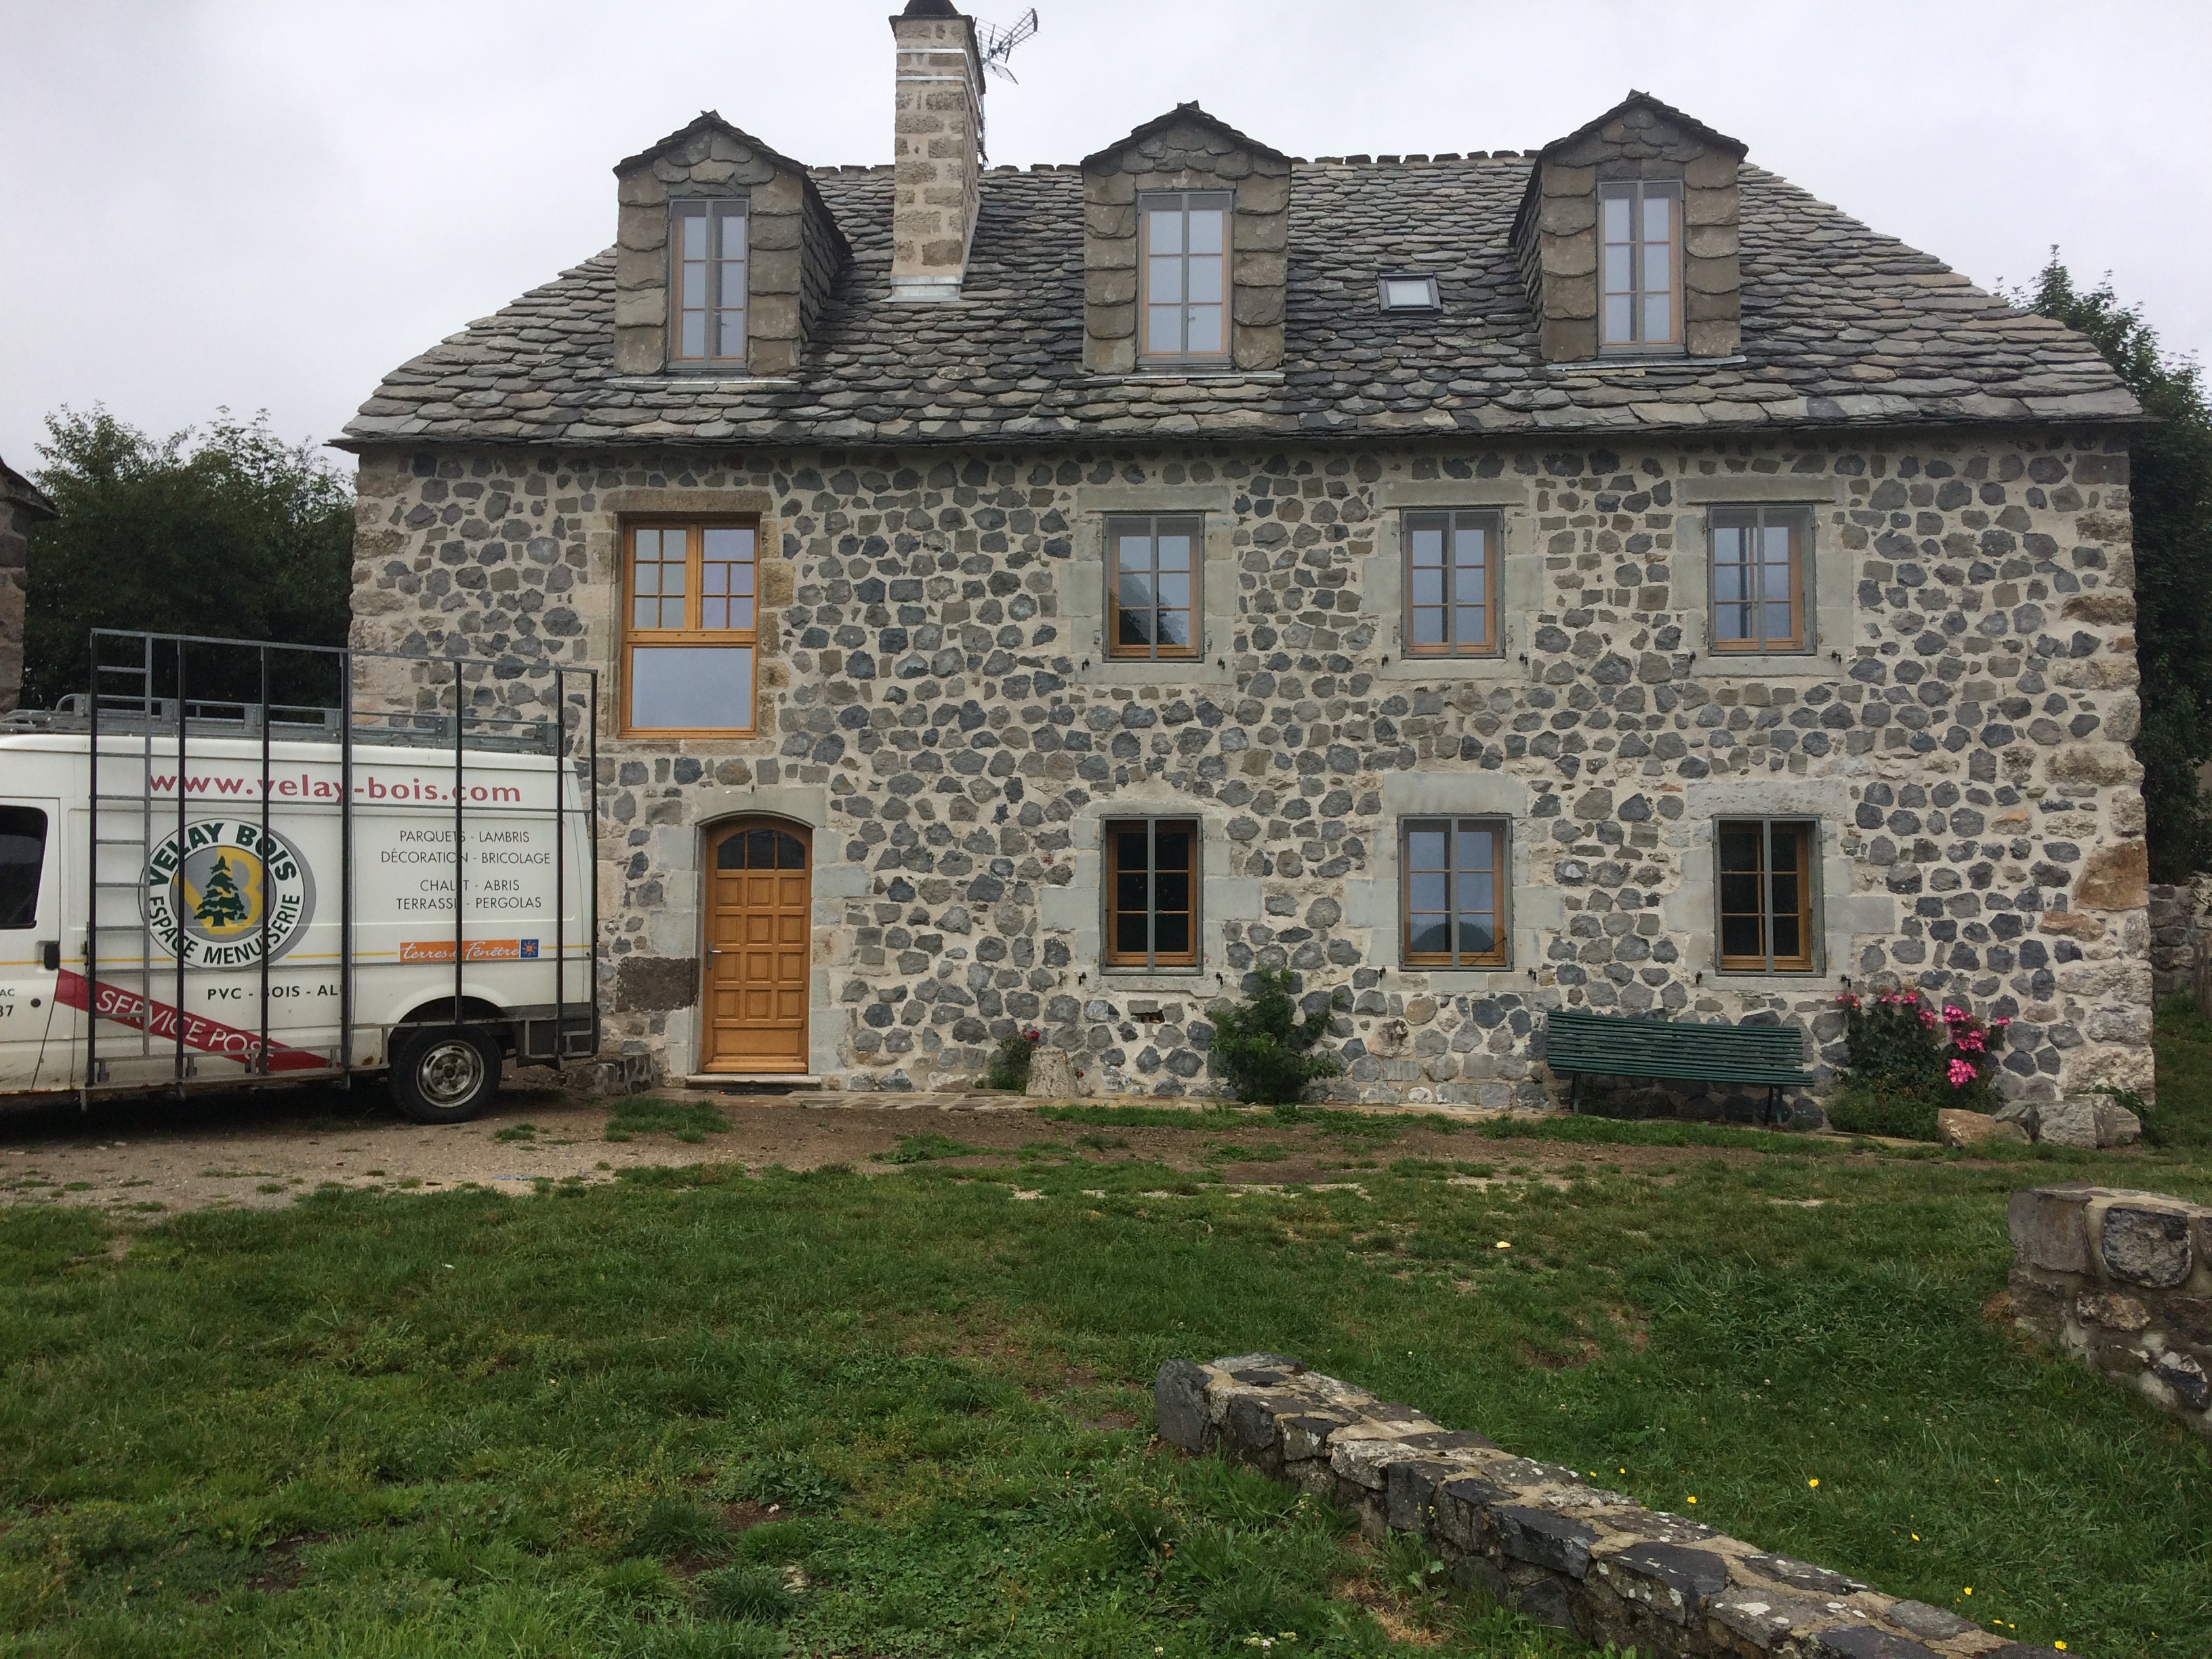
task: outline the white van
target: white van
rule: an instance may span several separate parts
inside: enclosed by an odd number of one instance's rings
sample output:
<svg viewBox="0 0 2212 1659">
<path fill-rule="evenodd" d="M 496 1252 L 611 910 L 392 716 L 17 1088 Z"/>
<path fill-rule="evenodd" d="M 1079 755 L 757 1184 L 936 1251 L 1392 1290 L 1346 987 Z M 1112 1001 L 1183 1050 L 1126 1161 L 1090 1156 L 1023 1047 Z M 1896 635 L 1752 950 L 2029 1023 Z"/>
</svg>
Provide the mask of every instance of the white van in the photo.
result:
<svg viewBox="0 0 2212 1659">
<path fill-rule="evenodd" d="M 357 653 L 333 652 L 348 706 L 327 710 L 151 696 L 164 655 L 219 643 L 105 633 L 94 636 L 94 692 L 0 720 L 0 1096 L 103 1095 L 386 1073 L 395 1103 L 417 1121 L 455 1121 L 475 1115 L 495 1092 L 505 1058 L 554 1065 L 598 1053 L 591 686 L 574 720 L 521 721 L 434 709 L 380 714 L 351 707 Z M 101 659 L 141 656 L 143 675 Z"/>
</svg>

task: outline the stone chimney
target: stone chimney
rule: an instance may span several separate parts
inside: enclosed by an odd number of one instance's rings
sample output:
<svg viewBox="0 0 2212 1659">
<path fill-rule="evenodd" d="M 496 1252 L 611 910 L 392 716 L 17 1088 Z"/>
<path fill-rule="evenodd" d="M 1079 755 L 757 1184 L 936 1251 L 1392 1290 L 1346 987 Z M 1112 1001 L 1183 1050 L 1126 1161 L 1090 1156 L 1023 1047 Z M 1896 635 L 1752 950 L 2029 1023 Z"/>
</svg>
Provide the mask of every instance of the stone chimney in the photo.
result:
<svg viewBox="0 0 2212 1659">
<path fill-rule="evenodd" d="M 896 50 L 892 299 L 911 303 L 957 301 L 979 206 L 983 137 L 983 73 L 974 23 L 947 0 L 908 0 L 902 14 L 890 19 Z"/>
</svg>

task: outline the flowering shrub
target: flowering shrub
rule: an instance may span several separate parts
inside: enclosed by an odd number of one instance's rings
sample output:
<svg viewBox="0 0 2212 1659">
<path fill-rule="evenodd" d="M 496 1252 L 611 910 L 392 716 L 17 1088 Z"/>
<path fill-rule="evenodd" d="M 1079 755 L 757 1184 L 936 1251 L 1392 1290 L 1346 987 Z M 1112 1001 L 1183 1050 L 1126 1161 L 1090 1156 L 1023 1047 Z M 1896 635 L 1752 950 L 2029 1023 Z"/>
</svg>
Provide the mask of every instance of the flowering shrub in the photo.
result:
<svg viewBox="0 0 2212 1659">
<path fill-rule="evenodd" d="M 990 1062 L 984 1084 L 989 1089 L 1022 1091 L 1027 1087 L 1034 1052 L 1042 1041 L 1042 1032 L 1034 1028 L 1024 1028 L 1001 1039 Z"/>
<path fill-rule="evenodd" d="M 1893 991 L 1868 1000 L 1847 992 L 1836 1000 L 1846 1017 L 1847 1086 L 1827 1114 L 1834 1126 L 1849 1131 L 1934 1139 L 1936 1110 L 1946 1107 L 1987 1112 L 1996 1103 L 1991 1085 L 1997 1062 L 1992 1045 L 2009 1022 L 2002 1017 L 1986 1024 L 1969 1010 L 1950 1003 L 1932 1009 L 1916 991 Z"/>
</svg>

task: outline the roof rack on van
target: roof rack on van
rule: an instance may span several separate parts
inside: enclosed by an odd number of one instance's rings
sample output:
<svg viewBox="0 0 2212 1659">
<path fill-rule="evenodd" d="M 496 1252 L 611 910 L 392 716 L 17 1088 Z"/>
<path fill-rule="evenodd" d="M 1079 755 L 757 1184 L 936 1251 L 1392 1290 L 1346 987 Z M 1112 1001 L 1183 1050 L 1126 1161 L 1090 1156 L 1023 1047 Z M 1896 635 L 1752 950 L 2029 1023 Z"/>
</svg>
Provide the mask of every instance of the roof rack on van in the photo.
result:
<svg viewBox="0 0 2212 1659">
<path fill-rule="evenodd" d="M 265 726 L 273 741 L 340 742 L 347 714 L 337 708 L 192 698 L 184 702 L 187 736 L 258 738 Z M 454 715 L 449 711 L 373 712 L 356 708 L 350 714 L 355 744 L 431 748 L 450 753 L 455 745 Z M 552 756 L 561 752 L 561 734 L 557 721 L 464 712 L 460 744 L 467 750 Z M 100 732 L 112 735 L 174 734 L 178 727 L 178 699 L 104 693 L 97 699 Z M 92 727 L 93 697 L 87 692 L 64 694 L 53 709 L 27 709 L 0 715 L 0 732 L 86 732 Z"/>
</svg>

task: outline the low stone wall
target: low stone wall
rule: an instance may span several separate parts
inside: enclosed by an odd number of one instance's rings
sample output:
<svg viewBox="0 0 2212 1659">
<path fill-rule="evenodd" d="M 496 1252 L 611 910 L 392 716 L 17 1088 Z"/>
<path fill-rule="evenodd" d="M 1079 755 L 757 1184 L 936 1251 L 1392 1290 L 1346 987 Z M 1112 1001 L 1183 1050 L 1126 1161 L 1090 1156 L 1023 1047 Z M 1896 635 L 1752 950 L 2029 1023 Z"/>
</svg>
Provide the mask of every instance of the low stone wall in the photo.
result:
<svg viewBox="0 0 2212 1659">
<path fill-rule="evenodd" d="M 2103 1373 L 2129 1383 L 2201 1432 L 2212 1437 L 2212 1208 L 2161 1195 L 2083 1185 L 2024 1190 L 2013 1194 L 2007 1216 L 2015 1256 L 2009 1283 L 2014 1316 L 2021 1328 Z"/>
<path fill-rule="evenodd" d="M 2199 877 L 2191 884 L 2153 885 L 2147 889 L 2154 997 L 2159 999 L 2193 989 L 2195 957 L 2199 939 L 2212 928 L 2212 877 Z"/>
<path fill-rule="evenodd" d="M 1683 1517 L 1648 1510 L 1623 1495 L 1587 1484 L 1571 1470 L 1514 1456 L 1477 1433 L 1449 1431 L 1430 1417 L 1271 1353 L 1253 1353 L 1200 1364 L 1170 1359 L 1154 1382 L 1158 1434 L 1190 1452 L 1211 1450 L 1356 1511 L 1364 1534 L 1379 1540 L 1389 1531 L 1420 1534 L 1460 1580 L 1593 1644 L 1634 1644 L 1638 1654 L 1820 1659 L 2023 1659 L 2057 1652 L 2010 1643 L 1942 1608 L 1888 1596 L 1843 1575 L 1772 1554 Z"/>
</svg>

